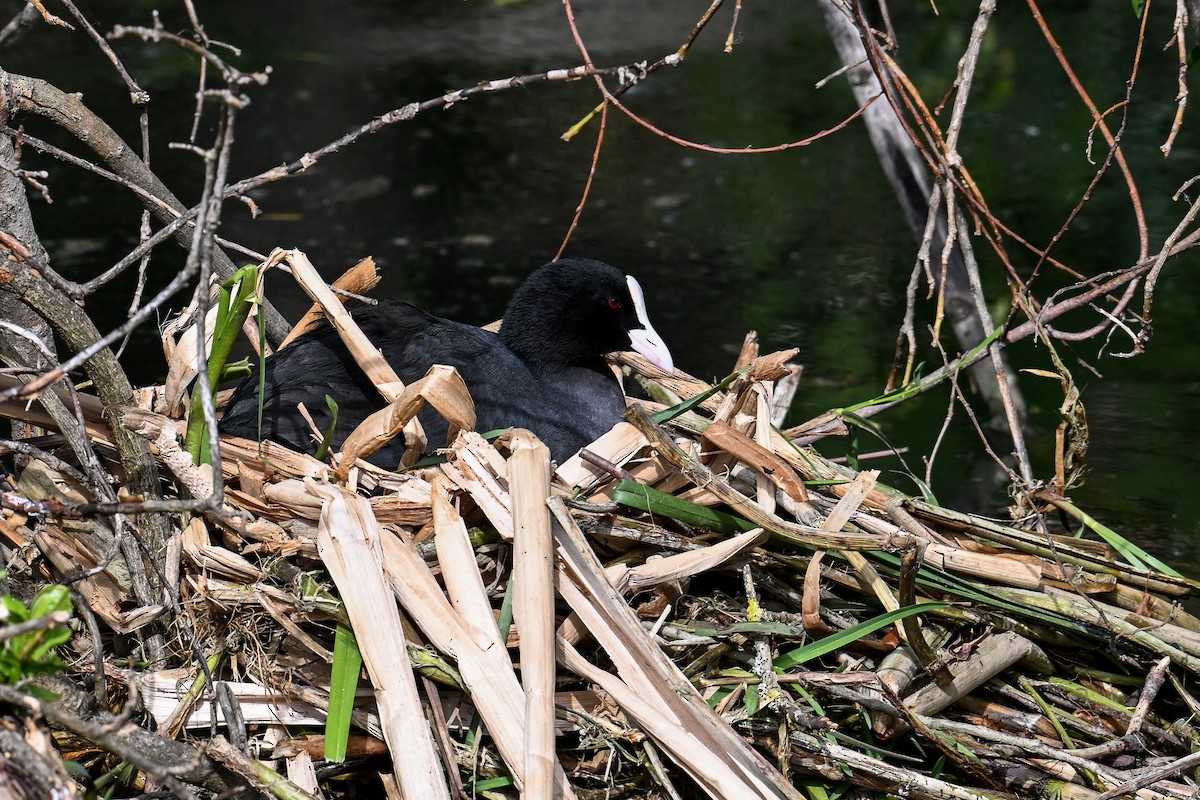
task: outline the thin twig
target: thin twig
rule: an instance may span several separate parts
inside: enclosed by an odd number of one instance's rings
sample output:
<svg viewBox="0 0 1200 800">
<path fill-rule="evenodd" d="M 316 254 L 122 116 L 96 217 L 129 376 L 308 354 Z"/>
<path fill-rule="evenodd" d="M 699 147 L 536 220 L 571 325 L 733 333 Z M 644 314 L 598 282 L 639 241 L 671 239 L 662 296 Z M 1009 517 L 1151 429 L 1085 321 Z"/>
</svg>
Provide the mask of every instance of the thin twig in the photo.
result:
<svg viewBox="0 0 1200 800">
<path fill-rule="evenodd" d="M 71 0 L 60 0 L 113 66 L 128 88 L 131 102 L 136 105 L 143 105 L 149 102 L 150 98 L 149 93 L 142 89 L 127 71 L 120 59 L 104 39 Z"/>
<path fill-rule="evenodd" d="M 1026 0 L 1035 21 L 1071 84 L 1091 114 L 1095 123 L 1110 146 L 1116 154 L 1115 158 L 1125 180 L 1128 194 L 1133 210 L 1139 238 L 1139 261 L 1148 257 L 1149 241 L 1148 227 L 1138 189 L 1130 168 L 1114 136 L 1068 61 L 1061 47 L 1047 25 L 1035 0 Z M 1151 1 L 1146 0 L 1142 9 L 1143 23 L 1139 31 L 1137 51 L 1134 61 L 1134 69 L 1130 84 L 1136 76 L 1144 34 L 1146 21 L 1149 16 Z"/>
</svg>

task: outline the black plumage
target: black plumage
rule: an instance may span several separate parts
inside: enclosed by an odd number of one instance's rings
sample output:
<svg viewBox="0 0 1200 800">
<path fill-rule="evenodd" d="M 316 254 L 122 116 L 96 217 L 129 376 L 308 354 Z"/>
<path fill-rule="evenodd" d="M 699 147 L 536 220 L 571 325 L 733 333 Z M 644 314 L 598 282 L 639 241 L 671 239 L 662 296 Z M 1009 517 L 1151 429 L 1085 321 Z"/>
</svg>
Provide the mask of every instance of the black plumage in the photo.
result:
<svg viewBox="0 0 1200 800">
<path fill-rule="evenodd" d="M 393 300 L 354 309 L 351 316 L 405 383 L 416 381 L 435 363 L 457 367 L 474 400 L 479 431 L 518 426 L 530 429 L 543 440 L 559 463 L 605 432 L 620 419 L 625 403 L 622 390 L 603 358 L 606 353 L 634 348 L 665 368 L 671 369 L 670 354 L 647 320 L 638 283 L 607 264 L 585 259 L 566 259 L 540 267 L 518 289 L 507 308 L 500 334 L 436 317 L 409 304 Z M 362 420 L 385 405 L 380 395 L 350 355 L 333 328 L 327 324 L 299 338 L 266 361 L 261 436 L 310 453 L 316 448 L 309 427 L 295 408 L 302 401 L 321 431 L 330 423 L 324 395 L 334 397 L 340 409 L 333 441 L 337 447 Z M 227 405 L 219 428 L 226 433 L 258 440 L 258 371 L 240 383 Z M 446 445 L 447 423 L 428 406 L 418 415 L 433 448 Z M 403 452 L 401 437 L 370 460 L 394 468 Z"/>
</svg>

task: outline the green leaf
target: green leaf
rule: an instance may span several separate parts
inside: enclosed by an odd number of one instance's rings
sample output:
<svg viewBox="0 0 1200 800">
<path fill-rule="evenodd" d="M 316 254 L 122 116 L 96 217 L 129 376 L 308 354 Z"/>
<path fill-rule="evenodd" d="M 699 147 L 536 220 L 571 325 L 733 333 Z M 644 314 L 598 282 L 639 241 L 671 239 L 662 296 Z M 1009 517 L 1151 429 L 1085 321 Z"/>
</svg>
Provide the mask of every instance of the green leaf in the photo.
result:
<svg viewBox="0 0 1200 800">
<path fill-rule="evenodd" d="M 362 664 L 362 656 L 351 628 L 339 622 L 336 631 L 329 699 L 325 729 L 325 759 L 339 764 L 345 760 L 352 713 Z"/>
<path fill-rule="evenodd" d="M 65 625 L 56 625 L 46 631 L 45 639 L 50 649 L 54 648 L 66 643 L 70 640 L 73 634 L 71 628 Z"/>
<path fill-rule="evenodd" d="M 72 634 L 70 628 L 61 625 L 28 634 L 24 637 L 17 637 L 22 640 L 20 648 L 27 653 L 26 660 L 32 664 L 41 664 L 47 661 L 56 647 L 68 641 Z"/>
<path fill-rule="evenodd" d="M 744 703 L 746 711 L 749 716 L 753 716 L 759 709 L 761 700 L 757 686 L 747 684 L 744 696 L 746 698 Z"/>
<path fill-rule="evenodd" d="M 339 405 L 332 396 L 326 394 L 324 398 L 331 415 L 330 422 L 325 431 L 314 457 L 318 460 L 323 461 L 329 453 L 339 417 Z"/>
<path fill-rule="evenodd" d="M 72 612 L 73 608 L 70 597 L 70 590 L 65 586 L 55 584 L 44 587 L 39 593 L 32 604 L 30 611 L 31 618 L 38 618 L 56 611 Z"/>
<path fill-rule="evenodd" d="M 240 380 L 251 375 L 252 368 L 248 356 L 236 361 L 226 363 L 221 373 L 220 382 L 224 382 L 236 379 Z"/>
<path fill-rule="evenodd" d="M 726 389 L 741 375 L 746 373 L 750 368 L 748 364 L 743 369 L 728 376 L 715 386 L 681 403 L 653 414 L 651 418 L 657 424 L 661 425 L 696 407 L 715 394 Z"/>
<path fill-rule="evenodd" d="M 924 480 L 917 476 L 909 473 L 910 479 L 914 481 L 922 495 L 923 499 L 929 504 L 935 506 L 939 505 L 937 498 L 932 489 Z"/>
<path fill-rule="evenodd" d="M 951 604 L 938 602 L 912 605 L 880 615 L 802 647 L 780 655 L 774 662 L 775 670 L 784 672 L 808 661 L 837 650 L 841 649 L 874 632 L 915 614 L 947 608 Z"/>
<path fill-rule="evenodd" d="M 749 531 L 759 526 L 738 517 L 685 501 L 668 494 L 630 480 L 620 480 L 615 488 L 612 496 L 613 502 L 642 511 L 675 519 L 690 525 L 725 533 L 735 533 Z"/>
<path fill-rule="evenodd" d="M 474 782 L 473 787 L 474 791 L 486 792 L 515 786 L 512 779 L 507 777 L 497 777 Z"/>
<path fill-rule="evenodd" d="M 1137 545 L 1101 523 L 1065 499 L 1059 498 L 1049 498 L 1050 502 L 1077 519 L 1093 531 L 1112 547 L 1130 564 L 1139 570 L 1148 571 L 1154 570 L 1173 577 L 1182 577 L 1181 573 L 1175 570 Z"/>
<path fill-rule="evenodd" d="M 29 609 L 20 601 L 9 595 L 4 595 L 0 600 L 2 602 L 7 613 L 7 624 L 15 624 L 29 620 Z"/>
<path fill-rule="evenodd" d="M 69 641 L 73 633 L 66 624 L 56 624 L 46 628 L 29 632 L 0 643 L 0 683 L 14 684 L 36 674 L 57 672 L 67 668 L 55 652 L 56 648 Z M 0 603 L 6 612 L 5 622 L 11 624 L 43 618 L 48 614 L 65 611 L 69 613 L 73 610 L 69 588 L 59 585 L 43 587 L 28 609 L 21 601 L 7 595 L 0 597 Z"/>
<path fill-rule="evenodd" d="M 1032 697 L 1034 701 L 1042 711 L 1042 715 L 1053 727 L 1059 739 L 1067 749 L 1074 749 L 1078 746 L 1065 728 L 1055 708 L 1027 681 L 1022 678 L 1021 683 L 1022 688 L 1028 696 Z"/>
<path fill-rule="evenodd" d="M 810 800 L 831 800 L 838 795 L 830 793 L 834 791 L 829 785 L 821 783 L 817 783 L 815 778 L 809 778 L 802 776 L 797 776 L 796 785 L 802 787 Z"/>
<path fill-rule="evenodd" d="M 211 349 L 207 362 L 209 387 L 215 390 L 220 380 L 230 353 L 243 324 L 247 318 L 251 309 L 258 301 L 256 294 L 258 278 L 258 266 L 248 265 L 238 270 L 220 286 Z M 196 464 L 210 463 L 211 455 L 208 451 L 208 432 L 202 409 L 200 381 L 199 376 L 192 388 L 191 406 L 185 438 L 186 448 Z"/>
<path fill-rule="evenodd" d="M 868 407 L 884 404 L 894 404 L 919 394 L 926 389 L 957 374 L 965 368 L 963 365 L 969 364 L 1004 333 L 1004 326 L 999 326 L 960 359 L 957 366 L 952 370 L 933 379 L 914 379 L 904 386 L 891 392 L 839 409 L 831 410 L 839 416 L 846 417 Z"/>
<path fill-rule="evenodd" d="M 1078 634 L 1088 634 L 1087 629 L 1076 621 L 1056 612 L 1045 610 L 1025 603 L 1015 602 L 990 591 L 986 585 L 979 582 L 970 582 L 957 577 L 951 573 L 938 571 L 927 564 L 919 568 L 917 585 L 937 593 L 950 595 L 957 599 L 971 600 L 1003 611 L 1015 617 L 1031 618 L 1062 631 Z M 881 574 L 897 576 L 900 570 L 900 558 L 894 554 L 881 551 L 868 551 L 864 554 L 873 560 Z M 832 551 L 828 556 L 841 560 L 842 556 Z"/>
<path fill-rule="evenodd" d="M 503 640 L 507 640 L 513 621 L 513 610 L 515 587 L 511 577 L 510 577 L 506 584 L 505 592 L 498 617 L 497 623 L 500 635 Z"/>
<path fill-rule="evenodd" d="M 707 704 L 711 707 L 715 707 L 733 691 L 733 687 L 727 686 L 720 688 L 707 698 Z"/>
<path fill-rule="evenodd" d="M 1048 682 L 1059 687 L 1063 690 L 1077 695 L 1085 701 L 1103 708 L 1107 708 L 1120 715 L 1129 715 L 1133 709 L 1104 695 L 1074 681 L 1056 676 L 1049 676 Z"/>
</svg>

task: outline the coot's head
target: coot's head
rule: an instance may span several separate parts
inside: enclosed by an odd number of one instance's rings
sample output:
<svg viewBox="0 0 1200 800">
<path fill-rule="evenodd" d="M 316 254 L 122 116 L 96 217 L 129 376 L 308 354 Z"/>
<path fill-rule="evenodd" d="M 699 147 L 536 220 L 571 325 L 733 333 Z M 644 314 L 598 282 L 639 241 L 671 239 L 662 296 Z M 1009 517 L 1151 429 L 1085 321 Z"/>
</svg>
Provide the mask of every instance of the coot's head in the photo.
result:
<svg viewBox="0 0 1200 800">
<path fill-rule="evenodd" d="M 641 289 L 636 280 L 601 262 L 585 259 L 564 259 L 539 267 L 518 289 L 505 312 L 501 333 L 504 343 L 528 365 L 542 367 L 593 365 L 603 354 L 624 350 L 635 350 L 668 372 L 674 368 L 668 349 L 649 322 Z"/>
</svg>

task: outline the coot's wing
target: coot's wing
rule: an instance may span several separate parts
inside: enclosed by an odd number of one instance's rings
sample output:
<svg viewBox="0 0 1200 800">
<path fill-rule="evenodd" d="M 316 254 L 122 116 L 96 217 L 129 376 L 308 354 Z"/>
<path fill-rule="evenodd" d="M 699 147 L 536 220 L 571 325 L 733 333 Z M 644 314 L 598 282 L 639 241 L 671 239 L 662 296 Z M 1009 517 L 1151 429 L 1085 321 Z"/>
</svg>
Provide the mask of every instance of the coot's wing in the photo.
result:
<svg viewBox="0 0 1200 800">
<path fill-rule="evenodd" d="M 400 316 L 393 313 L 389 304 L 387 313 L 375 312 L 359 321 L 364 334 L 379 346 L 383 356 L 407 385 L 420 380 L 434 364 L 452 366 L 458 370 L 472 395 L 477 415 L 476 429 L 485 432 L 501 425 L 488 425 L 495 417 L 488 414 L 489 406 L 504 402 L 501 386 L 509 384 L 526 385 L 532 381 L 528 369 L 502 342 L 496 334 L 465 324 L 426 315 L 423 324 L 414 324 L 411 315 Z M 430 450 L 447 446 L 448 423 L 429 405 L 418 416 L 426 434 Z"/>
<path fill-rule="evenodd" d="M 266 361 L 261 438 L 275 440 L 307 453 L 316 449 L 309 427 L 295 408 L 303 401 L 319 430 L 325 431 L 331 419 L 324 397 L 328 395 L 338 403 L 338 421 L 332 443 L 338 448 L 355 427 L 384 405 L 381 396 L 356 363 L 332 327 L 325 325 L 299 338 Z M 475 327 L 438 318 L 404 302 L 386 301 L 351 311 L 365 336 L 380 347 L 382 354 L 405 384 L 419 380 L 434 363 L 454 366 L 469 375 L 473 371 L 514 377 L 518 384 L 531 382 L 527 368 L 492 334 Z M 239 385 L 228 404 L 220 426 L 223 432 L 258 440 L 258 378 L 257 371 Z M 431 409 L 420 414 L 431 448 L 445 446 L 449 425 Z M 400 441 L 371 460 L 394 467 L 404 449 Z"/>
<path fill-rule="evenodd" d="M 382 405 L 378 392 L 356 364 L 332 328 L 325 326 L 301 337 L 266 361 L 261 436 L 258 425 L 258 396 L 259 376 L 256 370 L 238 386 L 227 405 L 220 427 L 223 432 L 252 439 L 270 439 L 304 452 L 313 452 L 316 446 L 307 424 L 297 411 L 298 404 L 303 403 L 322 432 L 329 425 L 330 416 L 325 399 L 327 395 L 335 399 L 339 406 L 339 422 L 335 437 L 339 443 L 357 424 Z"/>
<path fill-rule="evenodd" d="M 598 355 L 589 367 L 560 367 L 534 372 L 493 332 L 431 316 L 404 303 L 384 303 L 356 318 L 366 336 L 379 345 L 383 355 L 406 385 L 420 379 L 435 362 L 457 368 L 475 404 L 475 430 L 482 432 L 514 427 L 528 428 L 545 442 L 555 460 L 561 462 L 616 424 L 625 408 L 625 398 L 606 363 Z M 428 407 L 418 415 L 432 449 L 445 446 L 449 427 L 436 410 Z M 374 462 L 394 466 L 403 448 L 397 443 Z M 372 396 L 372 410 L 383 405 Z"/>
<path fill-rule="evenodd" d="M 531 430 L 549 446 L 552 457 L 560 463 L 609 429 L 619 420 L 624 408 L 624 396 L 611 374 L 579 368 L 571 368 L 575 380 L 568 381 L 562 372 L 549 375 L 534 373 L 505 346 L 490 347 L 486 356 L 456 364 L 476 404 L 476 429 L 482 432 L 502 428 L 519 427 Z M 486 331 L 479 331 L 483 336 L 494 337 Z"/>
<path fill-rule="evenodd" d="M 484 432 L 502 428 L 521 427 L 530 429 L 546 443 L 555 459 L 561 462 L 616 424 L 624 408 L 624 396 L 602 358 L 597 357 L 592 367 L 559 368 L 549 372 L 534 372 L 495 334 L 469 325 L 435 319 L 402 339 L 388 333 L 382 325 L 377 329 L 362 328 L 373 341 L 383 343 L 380 351 L 407 384 L 420 378 L 432 364 L 446 364 L 458 369 L 475 403 L 477 431 Z M 427 408 L 419 416 L 432 448 L 445 446 L 449 426 L 433 409 Z M 372 326 L 380 319 L 380 315 L 372 314 Z"/>
<path fill-rule="evenodd" d="M 479 431 L 518 426 L 530 429 L 546 442 L 554 458 L 561 462 L 616 423 L 624 407 L 623 394 L 598 357 L 593 368 L 574 367 L 536 374 L 494 334 L 479 328 L 434 317 L 404 302 L 387 301 L 352 312 L 366 337 L 379 346 L 383 356 L 406 384 L 419 380 L 433 364 L 445 364 L 458 369 L 474 400 Z M 309 453 L 316 449 L 309 427 L 295 409 L 302 401 L 319 429 L 324 432 L 331 420 L 324 397 L 333 396 L 340 408 L 333 440 L 335 448 L 370 414 L 383 407 L 383 400 L 330 326 L 324 326 L 301 337 L 267 361 L 261 436 Z M 258 440 L 258 378 L 255 372 L 238 387 L 226 408 L 220 429 L 227 433 Z M 445 446 L 449 425 L 430 407 L 419 414 L 431 449 Z M 400 440 L 371 458 L 376 463 L 394 468 L 404 450 Z"/>
</svg>

